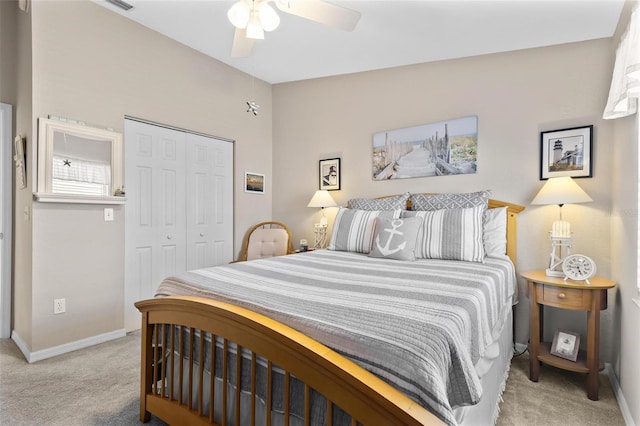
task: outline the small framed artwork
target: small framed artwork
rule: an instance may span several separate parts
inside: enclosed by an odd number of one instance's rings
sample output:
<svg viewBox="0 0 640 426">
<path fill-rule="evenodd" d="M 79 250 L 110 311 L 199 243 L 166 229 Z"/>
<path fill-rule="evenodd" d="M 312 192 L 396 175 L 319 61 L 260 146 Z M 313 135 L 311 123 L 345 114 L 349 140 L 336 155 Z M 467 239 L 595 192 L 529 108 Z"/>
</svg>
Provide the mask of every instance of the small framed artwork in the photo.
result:
<svg viewBox="0 0 640 426">
<path fill-rule="evenodd" d="M 324 190 L 340 190 L 341 173 L 340 162 L 340 158 L 335 158 L 331 159 L 319 160 L 319 189 Z"/>
<path fill-rule="evenodd" d="M 552 177 L 558 177 L 569 176 L 573 178 L 592 177 L 593 173 L 592 171 L 593 159 L 592 151 L 593 137 L 593 125 L 587 126 L 541 132 L 541 137 L 540 180 L 545 180 Z"/>
<path fill-rule="evenodd" d="M 553 355 L 567 359 L 575 362 L 578 356 L 580 340 L 580 335 L 572 332 L 560 330 L 556 330 L 550 352 Z"/>
<path fill-rule="evenodd" d="M 265 175 L 257 173 L 249 172 L 245 172 L 245 192 L 249 193 L 253 193 L 264 194 L 265 184 Z"/>
</svg>

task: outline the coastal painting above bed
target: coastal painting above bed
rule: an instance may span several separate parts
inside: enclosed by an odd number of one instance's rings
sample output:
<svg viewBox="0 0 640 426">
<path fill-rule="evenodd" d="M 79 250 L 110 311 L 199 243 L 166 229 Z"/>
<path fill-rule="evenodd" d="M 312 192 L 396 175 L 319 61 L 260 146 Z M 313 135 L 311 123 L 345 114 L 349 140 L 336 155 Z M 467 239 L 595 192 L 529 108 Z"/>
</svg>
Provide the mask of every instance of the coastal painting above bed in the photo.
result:
<svg viewBox="0 0 640 426">
<path fill-rule="evenodd" d="M 478 121 L 477 116 L 470 116 L 445 121 L 379 132 L 373 135 L 373 156 L 372 160 L 373 180 L 384 180 L 447 175 L 476 173 L 477 147 L 478 137 L 477 133 Z"/>
</svg>

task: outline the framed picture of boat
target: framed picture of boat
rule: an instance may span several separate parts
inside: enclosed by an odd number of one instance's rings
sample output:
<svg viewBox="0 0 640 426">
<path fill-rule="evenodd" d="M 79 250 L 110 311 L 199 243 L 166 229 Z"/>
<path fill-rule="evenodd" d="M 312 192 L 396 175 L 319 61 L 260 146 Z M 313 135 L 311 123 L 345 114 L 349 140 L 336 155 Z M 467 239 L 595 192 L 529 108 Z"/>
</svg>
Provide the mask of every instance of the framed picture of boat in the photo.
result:
<svg viewBox="0 0 640 426">
<path fill-rule="evenodd" d="M 249 193 L 264 194 L 265 192 L 265 176 L 264 174 L 249 172 L 245 172 L 245 192 Z"/>
<path fill-rule="evenodd" d="M 383 180 L 464 174 L 476 173 L 478 130 L 478 116 L 469 116 L 439 122 L 386 131 L 377 132 L 373 136 L 372 174 L 373 180 Z"/>
</svg>

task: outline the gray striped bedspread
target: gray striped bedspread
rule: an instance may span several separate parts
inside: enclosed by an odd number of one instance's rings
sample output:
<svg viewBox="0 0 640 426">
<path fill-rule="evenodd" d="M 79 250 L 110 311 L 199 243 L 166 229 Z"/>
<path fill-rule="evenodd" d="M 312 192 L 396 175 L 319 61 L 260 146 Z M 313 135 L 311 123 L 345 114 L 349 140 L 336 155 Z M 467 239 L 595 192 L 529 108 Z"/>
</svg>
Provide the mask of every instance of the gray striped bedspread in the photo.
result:
<svg viewBox="0 0 640 426">
<path fill-rule="evenodd" d="M 516 285 L 514 266 L 508 258 L 487 258 L 485 263 L 433 260 L 403 261 L 372 258 L 362 254 L 323 250 L 190 271 L 164 280 L 158 288 L 156 296 L 191 295 L 213 298 L 246 307 L 284 323 L 330 347 L 391 384 L 451 425 L 456 423 L 453 408 L 477 403 L 483 392 L 474 366 L 494 339 L 493 331 L 501 326 L 507 309 L 511 309 Z"/>
</svg>

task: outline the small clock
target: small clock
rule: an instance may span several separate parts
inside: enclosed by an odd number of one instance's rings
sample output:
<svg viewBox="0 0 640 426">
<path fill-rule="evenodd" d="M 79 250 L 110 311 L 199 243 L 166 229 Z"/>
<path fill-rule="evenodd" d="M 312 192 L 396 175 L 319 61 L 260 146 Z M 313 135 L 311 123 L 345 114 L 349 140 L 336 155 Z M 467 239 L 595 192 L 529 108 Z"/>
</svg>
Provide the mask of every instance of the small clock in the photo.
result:
<svg viewBox="0 0 640 426">
<path fill-rule="evenodd" d="M 565 279 L 569 278 L 578 281 L 584 280 L 589 283 L 588 279 L 595 275 L 596 271 L 596 264 L 592 259 L 584 255 L 574 254 L 566 257 L 563 262 L 562 269 L 565 275 Z"/>
</svg>

